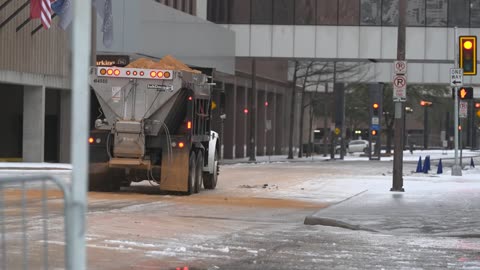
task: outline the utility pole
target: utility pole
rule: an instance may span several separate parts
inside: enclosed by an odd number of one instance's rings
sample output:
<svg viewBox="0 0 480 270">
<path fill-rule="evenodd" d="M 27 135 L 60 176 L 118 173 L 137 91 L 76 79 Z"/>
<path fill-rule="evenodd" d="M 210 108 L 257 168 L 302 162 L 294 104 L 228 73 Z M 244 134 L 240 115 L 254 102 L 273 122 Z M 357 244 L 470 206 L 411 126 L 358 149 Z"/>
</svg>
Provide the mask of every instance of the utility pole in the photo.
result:
<svg viewBox="0 0 480 270">
<path fill-rule="evenodd" d="M 395 104 L 395 121 L 394 125 L 395 127 L 394 146 L 393 179 L 392 187 L 390 191 L 399 191 L 404 192 L 403 183 L 403 131 L 404 127 L 403 124 L 404 110 L 404 106 L 403 102 L 397 101 Z M 399 20 L 397 42 L 397 61 L 404 61 L 406 53 L 405 49 L 406 45 L 406 0 L 399 0 Z"/>
<path fill-rule="evenodd" d="M 459 129 L 458 131 L 459 123 L 458 119 L 459 115 L 458 108 L 459 110 L 458 88 L 459 87 L 455 87 L 454 90 L 454 133 L 455 161 L 451 174 L 453 176 L 462 176 L 462 172 L 461 167 L 459 164 L 458 156 L 459 140 Z M 455 68 L 459 68 L 459 54 L 458 56 L 459 48 L 459 44 L 458 29 L 456 26 L 454 29 L 454 35 L 455 41 L 454 52 Z"/>
<path fill-rule="evenodd" d="M 249 161 L 256 161 L 255 144 L 256 146 L 255 138 L 256 128 L 255 124 L 256 112 L 256 77 L 256 59 L 252 57 L 252 74 L 251 81 L 252 79 L 251 85 L 252 83 L 251 93 L 249 96 L 249 100 L 250 112 L 249 116 L 250 126 L 249 134 L 250 140 L 249 144 L 250 146 L 250 150 Z"/>
</svg>

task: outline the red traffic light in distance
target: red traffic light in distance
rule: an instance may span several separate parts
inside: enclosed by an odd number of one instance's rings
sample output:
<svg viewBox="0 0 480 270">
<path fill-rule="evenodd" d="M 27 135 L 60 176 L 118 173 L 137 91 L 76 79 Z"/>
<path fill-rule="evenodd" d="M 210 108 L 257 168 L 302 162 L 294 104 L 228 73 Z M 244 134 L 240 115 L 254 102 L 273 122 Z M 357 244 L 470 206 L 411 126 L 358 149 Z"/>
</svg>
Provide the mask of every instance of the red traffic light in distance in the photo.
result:
<svg viewBox="0 0 480 270">
<path fill-rule="evenodd" d="M 268 101 L 265 101 L 264 103 L 265 107 L 268 107 L 269 105 Z"/>
<path fill-rule="evenodd" d="M 248 114 L 249 111 L 248 108 L 246 108 L 243 110 L 244 114 Z"/>
<path fill-rule="evenodd" d="M 377 103 L 373 103 L 372 107 L 374 108 L 372 109 L 378 109 L 379 108 L 379 104 Z"/>
<path fill-rule="evenodd" d="M 480 109 L 480 103 L 475 103 L 475 107 L 476 109 Z"/>
</svg>

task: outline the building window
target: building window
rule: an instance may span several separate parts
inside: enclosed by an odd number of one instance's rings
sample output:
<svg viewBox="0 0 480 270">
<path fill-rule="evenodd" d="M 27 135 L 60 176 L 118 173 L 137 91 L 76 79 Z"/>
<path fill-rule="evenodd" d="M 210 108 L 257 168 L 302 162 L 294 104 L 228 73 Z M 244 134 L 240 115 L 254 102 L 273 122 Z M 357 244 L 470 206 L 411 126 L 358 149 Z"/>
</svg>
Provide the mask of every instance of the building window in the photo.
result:
<svg viewBox="0 0 480 270">
<path fill-rule="evenodd" d="M 361 4 L 360 9 L 361 12 L 360 17 L 360 24 L 363 25 L 381 25 L 381 0 L 361 0 Z"/>
<path fill-rule="evenodd" d="M 447 4 L 447 0 L 426 0 L 426 22 L 427 26 L 441 26 L 446 27 L 447 25 L 447 17 L 448 11 Z"/>
<path fill-rule="evenodd" d="M 407 25 L 410 26 L 425 26 L 425 0 L 411 0 L 407 2 Z"/>
<path fill-rule="evenodd" d="M 469 6 L 469 0 L 449 0 L 448 13 L 448 26 L 451 27 L 469 27 L 469 23 L 470 19 L 469 12 L 470 11 Z"/>
<path fill-rule="evenodd" d="M 359 0 L 339 0 L 338 11 L 338 24 L 341 25 L 358 25 L 359 23 L 359 12 L 360 14 Z"/>
<path fill-rule="evenodd" d="M 250 0 L 230 0 L 229 10 L 229 14 L 230 24 L 250 24 L 250 14 L 251 8 Z M 226 1 L 228 0 L 224 0 L 222 1 Z"/>
<path fill-rule="evenodd" d="M 316 8 L 315 4 L 316 0 L 295 0 L 295 24 L 300 25 L 315 25 L 315 12 Z"/>
<path fill-rule="evenodd" d="M 294 17 L 294 6 L 295 0 L 274 0 L 273 3 L 273 24 L 276 25 L 293 25 Z"/>
<path fill-rule="evenodd" d="M 337 21 L 338 15 L 338 0 L 317 0 L 317 10 L 316 21 L 318 25 L 336 25 L 338 20 Z"/>
<path fill-rule="evenodd" d="M 382 11 L 382 25 L 391 26 L 398 25 L 398 13 L 399 1 L 397 0 L 383 0 Z"/>
<path fill-rule="evenodd" d="M 228 1 L 222 0 L 208 0 L 207 19 L 215 23 L 222 24 L 227 24 L 228 22 L 227 13 L 228 15 Z"/>
<path fill-rule="evenodd" d="M 470 8 L 470 27 L 475 28 L 479 28 L 480 26 L 480 0 L 471 0 Z"/>
<path fill-rule="evenodd" d="M 272 24 L 273 20 L 273 15 L 272 17 L 273 9 L 273 5 L 272 0 L 253 0 L 251 3 L 251 8 L 252 16 L 251 18 L 252 24 Z"/>
</svg>

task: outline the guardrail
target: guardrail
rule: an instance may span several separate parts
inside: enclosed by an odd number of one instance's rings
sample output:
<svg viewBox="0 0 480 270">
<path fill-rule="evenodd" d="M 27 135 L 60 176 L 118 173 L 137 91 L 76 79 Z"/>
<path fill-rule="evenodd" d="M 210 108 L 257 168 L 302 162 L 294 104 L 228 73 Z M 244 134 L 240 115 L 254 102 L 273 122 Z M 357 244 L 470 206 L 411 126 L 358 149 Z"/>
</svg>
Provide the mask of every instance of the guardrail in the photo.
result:
<svg viewBox="0 0 480 270">
<path fill-rule="evenodd" d="M 39 175 L 35 176 L 9 177 L 0 177 L 0 269 L 31 269 L 68 268 L 68 264 L 71 260 L 74 253 L 71 248 L 75 245 L 71 245 L 72 233 L 69 228 L 73 218 L 67 214 L 73 205 L 69 185 L 61 179 L 47 175 Z"/>
</svg>

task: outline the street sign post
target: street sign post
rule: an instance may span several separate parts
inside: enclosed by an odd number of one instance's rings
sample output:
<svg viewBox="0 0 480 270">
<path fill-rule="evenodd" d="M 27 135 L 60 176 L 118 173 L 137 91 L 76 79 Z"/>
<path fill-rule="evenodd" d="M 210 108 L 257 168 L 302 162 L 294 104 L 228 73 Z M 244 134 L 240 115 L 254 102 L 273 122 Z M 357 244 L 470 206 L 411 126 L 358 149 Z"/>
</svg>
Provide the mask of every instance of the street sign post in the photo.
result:
<svg viewBox="0 0 480 270">
<path fill-rule="evenodd" d="M 451 68 L 450 71 L 450 83 L 451 87 L 462 87 L 463 85 L 463 69 L 457 68 Z"/>
<path fill-rule="evenodd" d="M 398 74 L 394 76 L 393 83 L 393 101 L 396 102 L 404 102 L 406 101 L 406 97 L 407 81 L 406 75 L 402 74 Z"/>
</svg>

